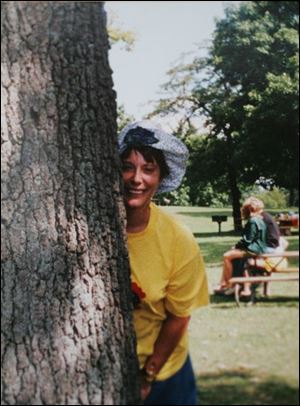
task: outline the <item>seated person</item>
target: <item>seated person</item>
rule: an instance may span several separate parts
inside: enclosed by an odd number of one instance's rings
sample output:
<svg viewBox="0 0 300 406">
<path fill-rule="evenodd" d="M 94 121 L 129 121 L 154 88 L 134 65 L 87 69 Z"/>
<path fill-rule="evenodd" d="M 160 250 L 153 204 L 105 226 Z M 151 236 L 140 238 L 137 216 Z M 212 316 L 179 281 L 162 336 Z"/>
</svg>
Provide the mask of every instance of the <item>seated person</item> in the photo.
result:
<svg viewBox="0 0 300 406">
<path fill-rule="evenodd" d="M 285 251 L 288 245 L 287 240 L 280 236 L 280 231 L 278 225 L 272 216 L 264 210 L 264 203 L 259 199 L 255 197 L 251 197 L 252 204 L 256 204 L 257 207 L 267 228 L 266 235 L 266 240 L 267 246 L 265 252 L 268 253 L 281 253 Z M 243 276 L 244 274 L 245 263 L 246 259 L 244 258 L 233 259 L 233 269 L 232 276 L 235 277 Z M 280 266 L 286 265 L 282 261 Z M 263 266 L 263 269 L 265 265 L 263 260 L 262 268 Z"/>
<path fill-rule="evenodd" d="M 241 239 L 234 248 L 225 253 L 223 259 L 223 271 L 220 283 L 218 287 L 214 291 L 216 294 L 225 292 L 230 287 L 229 281 L 232 276 L 233 268 L 232 261 L 236 259 L 243 259 L 250 254 L 259 254 L 265 252 L 267 247 L 266 240 L 266 225 L 261 216 L 261 205 L 258 205 L 255 198 L 249 197 L 244 203 L 241 209 L 241 213 L 243 218 L 248 220 L 245 226 L 243 235 Z"/>
</svg>

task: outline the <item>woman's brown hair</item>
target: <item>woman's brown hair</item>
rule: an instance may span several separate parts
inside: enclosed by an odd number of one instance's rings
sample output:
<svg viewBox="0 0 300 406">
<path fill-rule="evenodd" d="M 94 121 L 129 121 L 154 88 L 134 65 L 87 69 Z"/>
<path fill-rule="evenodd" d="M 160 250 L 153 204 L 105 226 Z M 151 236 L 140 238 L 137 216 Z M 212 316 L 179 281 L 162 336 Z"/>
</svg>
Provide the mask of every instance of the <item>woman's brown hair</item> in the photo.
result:
<svg viewBox="0 0 300 406">
<path fill-rule="evenodd" d="M 170 172 L 168 167 L 166 163 L 164 155 L 162 151 L 148 146 L 137 146 L 133 147 L 134 146 L 127 148 L 121 155 L 121 160 L 128 158 L 132 151 L 133 150 L 138 152 L 142 155 L 146 162 L 150 162 L 152 163 L 155 161 L 158 165 L 160 169 L 160 178 L 161 180 L 167 176 L 168 176 Z"/>
</svg>

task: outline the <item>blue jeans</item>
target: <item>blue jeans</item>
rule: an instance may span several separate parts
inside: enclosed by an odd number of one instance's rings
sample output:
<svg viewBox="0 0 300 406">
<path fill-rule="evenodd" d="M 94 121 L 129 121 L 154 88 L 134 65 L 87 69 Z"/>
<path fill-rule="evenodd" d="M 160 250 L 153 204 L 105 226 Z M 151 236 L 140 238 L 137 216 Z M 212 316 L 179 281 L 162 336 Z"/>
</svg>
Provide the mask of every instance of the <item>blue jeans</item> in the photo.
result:
<svg viewBox="0 0 300 406">
<path fill-rule="evenodd" d="M 194 373 L 192 367 L 190 357 L 188 356 L 186 361 L 181 369 L 174 375 L 163 381 L 157 381 L 153 383 L 151 391 L 148 397 L 144 400 L 144 405 L 197 405 L 197 391 Z"/>
</svg>

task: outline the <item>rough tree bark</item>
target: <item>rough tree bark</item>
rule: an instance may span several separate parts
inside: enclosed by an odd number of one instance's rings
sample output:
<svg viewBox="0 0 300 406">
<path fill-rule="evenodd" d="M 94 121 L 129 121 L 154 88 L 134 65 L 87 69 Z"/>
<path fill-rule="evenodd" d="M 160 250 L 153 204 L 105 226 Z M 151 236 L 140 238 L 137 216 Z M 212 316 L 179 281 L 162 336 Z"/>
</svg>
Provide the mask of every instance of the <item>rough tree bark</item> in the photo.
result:
<svg viewBox="0 0 300 406">
<path fill-rule="evenodd" d="M 108 46 L 103 5 L 99 2 L 15 2 L 1 2 L 2 72 L 1 90 L 2 96 L 2 241 L 2 330 L 1 341 L 2 361 L 2 404 L 28 404 L 55 405 L 136 404 L 139 400 L 137 381 L 137 363 L 130 302 L 130 283 L 127 251 L 124 242 L 124 213 L 120 191 L 120 182 L 116 144 L 116 108 L 108 57 Z"/>
</svg>

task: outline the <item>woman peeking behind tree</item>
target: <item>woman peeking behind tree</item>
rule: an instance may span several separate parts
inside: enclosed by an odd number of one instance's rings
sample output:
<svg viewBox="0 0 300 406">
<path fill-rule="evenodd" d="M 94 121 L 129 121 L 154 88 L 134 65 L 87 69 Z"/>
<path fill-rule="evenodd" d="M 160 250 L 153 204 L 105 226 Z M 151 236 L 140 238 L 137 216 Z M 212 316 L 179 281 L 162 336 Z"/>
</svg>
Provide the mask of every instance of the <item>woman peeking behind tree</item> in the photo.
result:
<svg viewBox="0 0 300 406">
<path fill-rule="evenodd" d="M 137 351 L 140 365 L 142 398 L 145 405 L 197 405 L 195 379 L 189 355 L 187 329 L 192 310 L 209 303 L 207 281 L 203 260 L 197 243 L 190 231 L 174 217 L 168 214 L 151 201 L 155 194 L 175 190 L 180 184 L 185 172 L 188 155 L 187 148 L 179 139 L 165 132 L 150 120 L 132 123 L 123 129 L 119 138 L 119 151 L 122 162 L 122 171 L 124 183 L 124 198 L 127 216 L 127 230 L 134 305 L 134 321 L 137 338 Z"/>
</svg>

